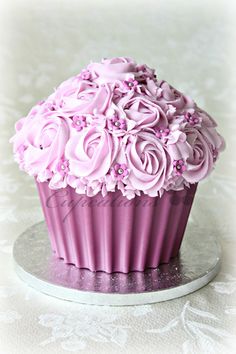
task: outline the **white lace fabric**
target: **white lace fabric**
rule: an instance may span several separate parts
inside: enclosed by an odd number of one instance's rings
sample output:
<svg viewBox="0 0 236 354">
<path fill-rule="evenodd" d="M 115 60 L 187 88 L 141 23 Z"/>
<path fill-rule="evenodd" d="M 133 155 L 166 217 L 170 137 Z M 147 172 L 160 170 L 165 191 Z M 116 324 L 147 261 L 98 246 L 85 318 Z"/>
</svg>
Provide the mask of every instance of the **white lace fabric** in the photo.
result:
<svg viewBox="0 0 236 354">
<path fill-rule="evenodd" d="M 234 156 L 236 149 L 236 106 L 235 102 L 236 80 L 234 75 L 235 55 L 233 46 L 235 41 L 236 29 L 234 18 L 234 2 L 204 0 L 194 1 L 149 1 L 144 4 L 141 0 L 128 2 L 124 0 L 109 2 L 105 0 L 71 1 L 10 1 L 1 5 L 0 44 L 1 60 L 0 65 L 0 151 L 1 155 L 0 198 L 0 352 L 5 354 L 50 353 L 153 353 L 198 354 L 235 353 L 236 325 L 236 305 L 235 210 L 236 164 Z M 34 103 L 48 95 L 62 80 L 79 72 L 89 61 L 117 55 L 130 56 L 157 69 L 157 75 L 194 98 L 198 105 L 211 114 L 218 123 L 221 134 L 225 137 L 227 146 L 210 178 L 200 183 L 189 221 L 210 233 L 220 239 L 222 247 L 222 267 L 218 276 L 208 285 L 194 293 L 178 299 L 151 305 L 123 307 L 105 307 L 82 305 L 56 299 L 37 292 L 19 280 L 13 270 L 12 249 L 15 238 L 28 227 L 43 219 L 33 179 L 18 169 L 18 165 L 13 161 L 12 146 L 7 142 L 13 133 L 15 121 L 26 114 Z"/>
</svg>

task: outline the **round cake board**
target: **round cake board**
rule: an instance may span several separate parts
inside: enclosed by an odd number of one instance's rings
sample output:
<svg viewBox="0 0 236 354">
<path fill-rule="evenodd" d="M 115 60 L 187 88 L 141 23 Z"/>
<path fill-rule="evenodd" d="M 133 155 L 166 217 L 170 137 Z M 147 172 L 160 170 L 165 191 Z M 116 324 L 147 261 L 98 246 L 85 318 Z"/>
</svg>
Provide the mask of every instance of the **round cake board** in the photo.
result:
<svg viewBox="0 0 236 354">
<path fill-rule="evenodd" d="M 110 274 L 103 272 L 93 272 L 86 269 L 78 269 L 74 265 L 66 264 L 52 253 L 45 223 L 41 222 L 29 228 L 17 238 L 14 245 L 13 254 L 16 272 L 20 278 L 30 286 L 43 293 L 65 300 L 86 304 L 117 306 L 132 305 L 140 305 L 154 303 L 174 299 L 191 293 L 201 288 L 210 282 L 218 274 L 220 267 L 220 248 L 219 244 L 214 236 L 189 224 L 185 233 L 179 256 L 171 259 L 170 263 L 161 265 L 157 268 L 141 272 L 137 271 L 126 274 L 117 272 Z"/>
</svg>

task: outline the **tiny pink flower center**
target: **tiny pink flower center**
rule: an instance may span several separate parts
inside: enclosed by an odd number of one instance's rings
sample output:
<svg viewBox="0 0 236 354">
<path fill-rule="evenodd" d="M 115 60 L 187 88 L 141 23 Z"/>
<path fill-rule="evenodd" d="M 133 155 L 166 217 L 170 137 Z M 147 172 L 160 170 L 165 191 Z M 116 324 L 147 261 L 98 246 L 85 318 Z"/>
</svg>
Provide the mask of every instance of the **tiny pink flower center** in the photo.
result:
<svg viewBox="0 0 236 354">
<path fill-rule="evenodd" d="M 130 79 L 124 81 L 123 83 L 125 87 L 129 90 L 133 89 L 133 88 L 137 87 L 138 83 L 138 81 L 134 79 L 130 78 Z"/>
<path fill-rule="evenodd" d="M 181 159 L 179 160 L 174 160 L 173 164 L 174 166 L 174 171 L 177 176 L 183 175 L 182 174 L 185 170 L 186 172 L 186 166 L 184 162 L 185 161 Z"/>
<path fill-rule="evenodd" d="M 121 118 L 119 118 L 119 117 L 115 115 L 115 116 L 108 120 L 108 128 L 112 130 L 121 130 L 126 129 L 126 124 L 125 119 Z"/>
<path fill-rule="evenodd" d="M 199 117 L 194 113 L 192 114 L 188 112 L 185 115 L 185 121 L 189 123 L 190 125 L 194 125 L 198 124 L 200 120 L 199 121 Z"/>
<path fill-rule="evenodd" d="M 72 127 L 76 129 L 77 131 L 81 131 L 83 128 L 87 126 L 86 119 L 86 117 L 84 116 L 75 116 L 72 118 L 73 124 L 72 122 Z"/>
<path fill-rule="evenodd" d="M 168 128 L 160 127 L 156 127 L 155 130 L 155 134 L 157 138 L 161 138 L 165 137 L 169 135 L 170 131 Z"/>
<path fill-rule="evenodd" d="M 82 71 L 79 75 L 80 78 L 84 80 L 90 80 L 91 79 L 91 75 L 90 71 L 85 69 L 86 70 L 82 70 Z"/>
<path fill-rule="evenodd" d="M 62 160 L 64 159 L 60 160 L 58 164 L 57 165 L 57 169 L 56 167 L 57 172 L 63 176 L 69 171 L 69 162 L 66 160 Z"/>
<path fill-rule="evenodd" d="M 119 175 L 123 174 L 124 170 L 121 168 L 120 168 L 117 170 L 118 174 L 121 174 Z"/>
<path fill-rule="evenodd" d="M 116 163 L 112 169 L 111 172 L 114 178 L 119 181 L 123 180 L 124 177 L 128 176 L 129 172 L 126 164 L 122 164 Z"/>
</svg>

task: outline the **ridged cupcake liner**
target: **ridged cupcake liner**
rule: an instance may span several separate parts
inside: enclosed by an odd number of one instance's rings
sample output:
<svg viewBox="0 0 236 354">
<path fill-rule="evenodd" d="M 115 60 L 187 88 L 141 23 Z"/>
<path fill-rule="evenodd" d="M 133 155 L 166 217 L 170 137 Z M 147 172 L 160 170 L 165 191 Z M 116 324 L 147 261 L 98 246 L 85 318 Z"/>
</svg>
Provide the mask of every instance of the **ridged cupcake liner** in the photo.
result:
<svg viewBox="0 0 236 354">
<path fill-rule="evenodd" d="M 161 263 L 168 263 L 171 258 L 178 255 L 197 186 L 197 184 L 192 184 L 189 188 L 179 191 L 165 191 L 162 197 L 150 197 L 143 194 L 130 200 L 123 196 L 120 191 L 110 192 L 104 198 L 100 193 L 93 197 L 77 194 L 74 189 L 69 186 L 63 189 L 57 190 L 50 189 L 47 182 L 41 183 L 36 182 L 47 226 L 52 249 L 58 257 L 64 259 L 64 263 L 69 263 L 81 268 L 86 268 L 92 271 L 104 271 L 108 273 L 117 272 L 143 271 L 148 268 L 155 268 Z"/>
</svg>

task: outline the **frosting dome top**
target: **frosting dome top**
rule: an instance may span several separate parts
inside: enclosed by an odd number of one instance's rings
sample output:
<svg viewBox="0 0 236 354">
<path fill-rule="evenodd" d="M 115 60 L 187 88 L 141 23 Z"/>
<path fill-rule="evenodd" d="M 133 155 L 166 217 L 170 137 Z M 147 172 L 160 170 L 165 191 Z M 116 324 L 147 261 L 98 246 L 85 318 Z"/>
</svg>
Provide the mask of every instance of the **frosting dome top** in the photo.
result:
<svg viewBox="0 0 236 354">
<path fill-rule="evenodd" d="M 192 183 L 197 183 L 208 175 L 212 170 L 219 153 L 224 147 L 224 139 L 215 131 L 216 123 L 206 112 L 199 108 L 193 100 L 175 89 L 165 81 L 157 79 L 154 70 L 145 65 L 139 65 L 130 58 L 118 57 L 120 58 L 104 59 L 99 63 L 91 63 L 79 74 L 63 82 L 47 99 L 36 104 L 25 117 L 21 118 L 15 125 L 16 133 L 10 141 L 13 142 L 15 158 L 21 169 L 36 177 L 39 182 L 49 181 L 49 187 L 53 189 L 63 188 L 70 184 L 79 193 L 92 196 L 101 191 L 103 195 L 118 188 L 129 199 L 142 192 L 151 196 L 161 195 L 164 190 L 180 190 Z"/>
</svg>

